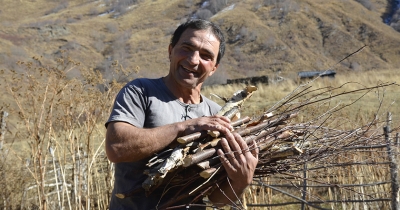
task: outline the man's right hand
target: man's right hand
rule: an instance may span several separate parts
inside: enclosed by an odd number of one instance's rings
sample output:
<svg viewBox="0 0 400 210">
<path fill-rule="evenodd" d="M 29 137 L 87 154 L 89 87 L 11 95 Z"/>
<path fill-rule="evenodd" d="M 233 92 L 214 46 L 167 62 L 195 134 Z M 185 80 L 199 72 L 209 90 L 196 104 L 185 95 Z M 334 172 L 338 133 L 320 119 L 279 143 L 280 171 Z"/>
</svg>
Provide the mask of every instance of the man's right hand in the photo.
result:
<svg viewBox="0 0 400 210">
<path fill-rule="evenodd" d="M 149 157 L 162 150 L 179 137 L 204 130 L 218 131 L 228 136 L 232 129 L 229 118 L 221 116 L 211 116 L 209 117 L 201 117 L 154 128 L 139 128 L 125 122 L 110 122 L 107 127 L 106 140 L 106 152 L 109 160 L 116 163 L 121 162 L 130 162 L 137 161 L 144 158 Z"/>
<path fill-rule="evenodd" d="M 183 135 L 187 135 L 191 134 L 195 132 L 206 130 L 215 131 L 219 131 L 225 134 L 227 134 L 233 130 L 233 128 L 230 124 L 231 122 L 229 118 L 222 116 L 211 116 L 209 117 L 202 117 L 194 119 L 189 120 L 182 122 L 185 126 Z"/>
</svg>

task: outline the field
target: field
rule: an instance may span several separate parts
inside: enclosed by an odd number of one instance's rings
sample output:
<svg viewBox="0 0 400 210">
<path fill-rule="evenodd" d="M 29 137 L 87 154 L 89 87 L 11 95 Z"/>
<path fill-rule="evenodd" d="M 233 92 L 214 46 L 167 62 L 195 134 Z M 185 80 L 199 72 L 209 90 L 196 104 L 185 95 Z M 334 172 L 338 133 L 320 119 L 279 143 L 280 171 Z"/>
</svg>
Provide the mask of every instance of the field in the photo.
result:
<svg viewBox="0 0 400 210">
<path fill-rule="evenodd" d="M 4 70 L 0 88 L 7 91 L 3 97 L 7 99 L 0 106 L 9 116 L 2 116 L 6 125 L 1 134 L 0 167 L 1 165 L 0 197 L 2 209 L 106 209 L 110 198 L 113 178 L 113 166 L 105 157 L 104 146 L 105 122 L 108 116 L 114 97 L 123 84 L 116 81 L 106 82 L 100 73 L 82 67 L 77 63 L 67 58 L 56 60 L 57 65 L 46 67 L 39 65 L 41 58 L 35 58 L 34 62 L 18 62 L 22 71 L 18 72 Z M 334 107 L 343 107 L 327 118 L 325 125 L 338 129 L 352 129 L 370 124 L 369 137 L 379 136 L 386 121 L 387 112 L 392 113 L 393 136 L 400 125 L 399 86 L 391 83 L 400 79 L 396 69 L 388 70 L 359 72 L 340 75 L 333 79 L 320 78 L 306 81 L 286 80 L 268 85 L 258 84 L 258 90 L 243 106 L 242 116 L 253 116 L 269 110 L 289 95 L 305 89 L 318 91 L 329 89 L 323 93 L 311 92 L 291 103 L 301 103 L 310 98 L 329 98 L 319 102 L 308 105 L 300 112 L 296 122 L 307 122 L 311 118 L 326 113 Z M 307 181 L 312 187 L 307 188 L 306 200 L 322 202 L 307 204 L 336 209 L 373 209 L 380 208 L 389 209 L 391 196 L 389 170 L 387 153 L 384 147 L 376 149 L 350 150 L 307 162 Z M 247 205 L 249 209 L 299 209 L 300 203 L 287 206 L 263 207 L 257 205 L 293 202 L 293 197 L 301 198 L 303 170 L 297 167 L 285 172 L 272 174 L 256 180 L 243 197 L 243 207 Z M 205 95 L 222 104 L 222 100 L 216 99 L 212 94 L 228 97 L 238 90 L 243 88 L 244 84 L 231 85 L 209 86 L 204 88 Z M 115 74 L 134 78 L 116 63 L 113 67 Z M 81 79 L 68 79 L 65 74 L 73 69 L 80 72 Z M 365 202 L 333 202 L 333 201 L 363 200 Z M 354 93 L 340 94 L 354 91 Z"/>
</svg>

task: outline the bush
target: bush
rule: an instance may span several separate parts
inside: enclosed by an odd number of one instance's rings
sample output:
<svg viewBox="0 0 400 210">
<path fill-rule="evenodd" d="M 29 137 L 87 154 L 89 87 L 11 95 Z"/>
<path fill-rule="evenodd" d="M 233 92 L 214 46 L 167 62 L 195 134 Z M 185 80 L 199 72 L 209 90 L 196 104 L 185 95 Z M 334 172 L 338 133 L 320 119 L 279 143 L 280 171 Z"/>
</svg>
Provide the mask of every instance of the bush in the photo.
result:
<svg viewBox="0 0 400 210">
<path fill-rule="evenodd" d="M 62 1 L 61 3 L 54 8 L 50 10 L 45 12 L 45 15 L 49 15 L 50 14 L 59 12 L 59 11 L 68 7 L 68 1 Z"/>
<path fill-rule="evenodd" d="M 392 17 L 391 21 L 390 26 L 395 29 L 395 30 L 400 32 L 400 9 L 398 9 L 394 15 Z"/>
<path fill-rule="evenodd" d="M 185 0 L 184 5 L 184 7 L 189 8 L 191 8 L 194 4 L 193 0 Z"/>
<path fill-rule="evenodd" d="M 266 6 L 270 6 L 275 4 L 276 2 L 276 0 L 264 0 L 263 5 Z"/>
<path fill-rule="evenodd" d="M 66 23 L 72 23 L 77 22 L 77 19 L 73 18 L 67 18 Z"/>
<path fill-rule="evenodd" d="M 213 15 L 213 14 L 210 10 L 206 9 L 201 9 L 197 11 L 195 15 L 196 17 L 200 19 L 209 20 Z"/>
<path fill-rule="evenodd" d="M 11 47 L 11 51 L 13 56 L 19 57 L 23 58 L 21 57 L 27 57 L 27 54 L 24 48 L 16 46 L 12 46 L 14 47 Z"/>
<path fill-rule="evenodd" d="M 66 44 L 60 47 L 62 51 L 63 50 L 67 50 L 69 51 L 74 50 L 78 50 L 81 46 L 80 44 L 75 41 L 68 41 Z"/>
<path fill-rule="evenodd" d="M 214 74 L 210 77 L 204 82 L 204 86 L 217 85 L 226 84 L 228 76 L 226 70 L 222 67 L 224 66 L 220 65 Z"/>
<path fill-rule="evenodd" d="M 129 7 L 137 3 L 139 1 L 135 0 L 116 0 L 112 3 L 112 8 L 110 9 L 114 11 L 116 16 L 122 15 L 126 13 L 128 11 Z"/>
<path fill-rule="evenodd" d="M 209 10 L 214 14 L 218 13 L 220 11 L 227 5 L 227 1 L 225 0 L 210 0 Z"/>
<path fill-rule="evenodd" d="M 95 48 L 97 52 L 101 52 L 105 49 L 105 45 L 103 41 L 101 40 L 95 40 L 94 44 L 93 42 L 93 47 Z"/>
<path fill-rule="evenodd" d="M 393 23 L 389 25 L 395 30 L 399 32 L 400 32 L 400 22 L 396 22 L 398 23 Z"/>
<path fill-rule="evenodd" d="M 91 9 L 90 7 L 89 14 L 91 16 L 95 16 L 99 14 L 99 12 L 97 8 L 96 7 L 92 7 Z"/>
<path fill-rule="evenodd" d="M 373 4 L 369 1 L 371 0 L 355 0 L 369 10 L 373 10 Z"/>
<path fill-rule="evenodd" d="M 115 33 L 118 31 L 118 27 L 114 22 L 110 22 L 106 24 L 107 31 L 114 34 Z"/>
</svg>

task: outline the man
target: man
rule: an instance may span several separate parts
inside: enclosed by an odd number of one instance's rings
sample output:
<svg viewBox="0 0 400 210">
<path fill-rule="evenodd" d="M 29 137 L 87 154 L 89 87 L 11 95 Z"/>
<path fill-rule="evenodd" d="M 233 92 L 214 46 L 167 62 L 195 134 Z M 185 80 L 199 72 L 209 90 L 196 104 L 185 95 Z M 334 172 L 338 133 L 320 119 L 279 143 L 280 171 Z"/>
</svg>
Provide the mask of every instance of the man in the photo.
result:
<svg viewBox="0 0 400 210">
<path fill-rule="evenodd" d="M 219 150 L 218 154 L 230 180 L 209 194 L 209 200 L 218 206 L 232 204 L 251 182 L 258 159 L 256 150 L 249 151 L 248 146 L 238 134 L 231 133 L 232 128 L 228 118 L 215 115 L 221 107 L 199 93 L 203 82 L 217 70 L 225 49 L 224 37 L 219 27 L 209 21 L 201 20 L 190 20 L 177 28 L 173 35 L 168 49 L 170 62 L 170 69 L 167 76 L 157 79 L 137 79 L 130 82 L 123 88 L 117 96 L 112 113 L 106 124 L 107 129 L 106 138 L 106 150 L 109 160 L 115 163 L 115 181 L 113 193 L 110 204 L 110 209 L 137 209 L 144 210 L 157 208 L 158 203 L 168 200 L 168 195 L 162 195 L 162 190 L 157 190 L 146 197 L 145 192 L 139 190 L 146 177 L 143 173 L 145 165 L 152 155 L 161 151 L 174 141 L 177 137 L 204 130 L 213 130 L 222 132 L 225 136 L 221 143 L 223 150 Z"/>
</svg>

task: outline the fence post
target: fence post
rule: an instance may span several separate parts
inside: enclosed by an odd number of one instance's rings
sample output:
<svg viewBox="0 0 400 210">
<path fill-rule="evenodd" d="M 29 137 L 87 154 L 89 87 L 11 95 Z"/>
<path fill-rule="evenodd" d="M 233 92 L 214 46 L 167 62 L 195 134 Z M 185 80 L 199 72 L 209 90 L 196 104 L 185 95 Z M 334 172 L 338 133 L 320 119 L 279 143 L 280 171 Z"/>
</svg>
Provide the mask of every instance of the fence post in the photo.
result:
<svg viewBox="0 0 400 210">
<path fill-rule="evenodd" d="M 5 151 L 3 151 L 4 138 L 6 131 L 6 119 L 8 115 L 9 114 L 5 111 L 2 111 L 1 116 L 0 135 L 0 154 L 1 174 L 1 180 L 2 178 L 1 188 L 4 189 L 2 196 L 4 208 L 2 209 L 6 210 L 8 208 L 7 204 L 8 200 L 7 194 L 7 187 L 5 183 L 6 179 L 4 158 L 5 156 Z"/>
<path fill-rule="evenodd" d="M 2 111 L 1 117 L 1 121 L 0 136 L 0 152 L 3 149 L 4 139 L 5 134 L 6 130 L 6 118 L 8 115 L 9 114 L 5 111 Z"/>
<path fill-rule="evenodd" d="M 306 201 L 307 189 L 307 162 L 304 163 L 303 174 L 303 187 L 302 198 L 305 202 Z M 301 205 L 301 210 L 305 210 L 305 204 L 303 201 Z"/>
<path fill-rule="evenodd" d="M 391 130 L 390 128 L 391 120 L 391 116 L 392 117 L 390 112 L 388 112 L 387 117 L 387 125 L 382 129 L 384 129 L 384 133 L 385 139 L 387 146 L 388 156 L 390 164 L 391 181 L 392 197 L 391 205 L 393 210 L 400 210 L 399 201 L 399 193 L 398 172 L 398 167 L 393 151 L 391 144 L 390 134 Z"/>
</svg>

